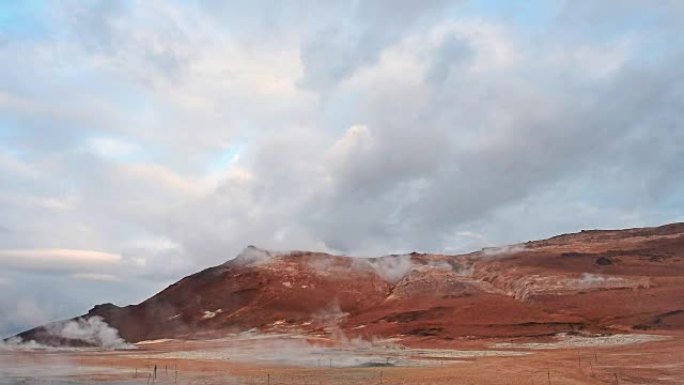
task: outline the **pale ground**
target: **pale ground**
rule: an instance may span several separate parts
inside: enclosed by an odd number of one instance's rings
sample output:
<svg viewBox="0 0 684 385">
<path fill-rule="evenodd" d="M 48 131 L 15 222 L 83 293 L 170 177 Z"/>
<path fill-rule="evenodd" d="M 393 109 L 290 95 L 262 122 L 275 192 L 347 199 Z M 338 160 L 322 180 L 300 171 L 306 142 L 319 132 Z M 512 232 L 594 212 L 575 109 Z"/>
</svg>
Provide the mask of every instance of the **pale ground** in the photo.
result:
<svg viewBox="0 0 684 385">
<path fill-rule="evenodd" d="M 602 337 L 562 336 L 545 341 L 474 341 L 454 342 L 451 349 L 406 348 L 394 340 L 376 341 L 372 343 L 361 341 L 333 344 L 328 340 L 282 335 L 259 336 L 245 335 L 235 338 L 206 341 L 184 341 L 164 340 L 138 344 L 138 350 L 109 352 L 87 351 L 46 351 L 0 352 L 0 384 L 148 384 L 153 382 L 159 384 L 265 384 L 280 385 L 329 384 L 333 385 L 356 384 L 501 384 L 625 384 L 684 384 L 684 334 L 671 333 L 667 335 L 618 335 Z M 158 370 L 156 380 L 153 373 L 155 364 Z"/>
</svg>

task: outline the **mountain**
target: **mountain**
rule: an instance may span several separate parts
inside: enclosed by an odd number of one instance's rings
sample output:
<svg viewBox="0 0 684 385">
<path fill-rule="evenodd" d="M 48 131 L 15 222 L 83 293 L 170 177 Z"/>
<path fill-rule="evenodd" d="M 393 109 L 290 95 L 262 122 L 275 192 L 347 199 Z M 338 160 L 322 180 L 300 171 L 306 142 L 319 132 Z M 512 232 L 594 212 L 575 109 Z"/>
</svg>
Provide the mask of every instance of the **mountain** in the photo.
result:
<svg viewBox="0 0 684 385">
<path fill-rule="evenodd" d="M 449 255 L 414 253 L 366 259 L 312 252 L 273 253 L 250 246 L 234 259 L 184 278 L 140 304 L 120 307 L 111 304 L 97 305 L 81 318 L 99 317 L 118 330 L 122 338 L 131 342 L 164 338 L 212 338 L 256 328 L 262 331 L 290 332 L 364 338 L 398 336 L 408 340 L 451 340 L 461 338 L 530 337 L 561 333 L 605 333 L 644 330 L 684 329 L 684 222 L 659 227 L 622 230 L 593 230 L 561 235 L 544 240 L 497 248 L 490 248 L 464 255 Z M 54 324 L 37 328 L 18 334 L 22 339 L 48 343 L 76 342 L 54 334 Z"/>
</svg>

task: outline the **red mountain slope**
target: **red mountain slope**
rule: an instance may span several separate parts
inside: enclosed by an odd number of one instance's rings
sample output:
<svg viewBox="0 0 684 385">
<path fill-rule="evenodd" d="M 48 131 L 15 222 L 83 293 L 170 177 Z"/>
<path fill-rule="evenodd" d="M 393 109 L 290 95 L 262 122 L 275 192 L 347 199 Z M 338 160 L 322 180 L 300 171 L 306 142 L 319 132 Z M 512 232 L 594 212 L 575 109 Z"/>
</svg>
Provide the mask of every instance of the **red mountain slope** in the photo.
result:
<svg viewBox="0 0 684 385">
<path fill-rule="evenodd" d="M 314 334 L 343 332 L 347 337 L 400 336 L 415 338 L 453 339 L 466 336 L 479 337 L 537 336 L 560 332 L 587 331 L 618 331 L 684 328 L 684 224 L 673 224 L 661 227 L 624 230 L 598 230 L 562 235 L 541 241 L 453 256 L 416 253 L 365 259 L 306 252 L 275 254 L 249 246 L 235 259 L 184 278 L 141 304 L 122 307 L 107 304 L 94 307 L 86 316 L 101 316 L 128 341 L 164 338 L 210 338 L 253 328 L 276 331 L 289 330 Z M 43 326 L 20 334 L 21 338 L 48 342 L 55 341 Z"/>
</svg>

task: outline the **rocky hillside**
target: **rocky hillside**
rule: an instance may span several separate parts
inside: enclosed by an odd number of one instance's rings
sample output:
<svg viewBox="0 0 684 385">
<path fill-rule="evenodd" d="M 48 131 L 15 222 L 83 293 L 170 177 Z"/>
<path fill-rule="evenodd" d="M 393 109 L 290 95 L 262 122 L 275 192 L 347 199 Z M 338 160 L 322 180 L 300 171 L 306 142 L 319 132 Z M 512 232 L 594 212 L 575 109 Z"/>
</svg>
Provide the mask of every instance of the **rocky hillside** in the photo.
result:
<svg viewBox="0 0 684 385">
<path fill-rule="evenodd" d="M 415 253 L 366 259 L 299 251 L 277 254 L 249 246 L 235 259 L 184 278 L 140 304 L 123 307 L 108 304 L 96 306 L 83 317 L 100 316 L 130 342 L 163 338 L 211 338 L 255 328 L 264 331 L 285 331 L 350 337 L 398 336 L 416 340 L 495 337 L 538 336 L 562 332 L 602 332 L 684 328 L 684 224 L 678 223 L 660 227 L 624 230 L 595 230 L 557 236 L 549 239 L 499 248 L 490 248 L 464 255 L 442 255 Z M 39 327 L 20 334 L 24 340 L 64 343 L 49 332 L 52 328 Z"/>
</svg>

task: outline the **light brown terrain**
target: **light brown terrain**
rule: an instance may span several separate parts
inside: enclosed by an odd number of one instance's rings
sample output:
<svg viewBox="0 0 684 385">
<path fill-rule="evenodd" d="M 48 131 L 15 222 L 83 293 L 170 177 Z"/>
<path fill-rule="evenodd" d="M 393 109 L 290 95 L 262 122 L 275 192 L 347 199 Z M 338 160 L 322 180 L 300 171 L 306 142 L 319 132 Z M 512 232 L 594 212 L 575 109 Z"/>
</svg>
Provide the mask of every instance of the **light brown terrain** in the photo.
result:
<svg viewBox="0 0 684 385">
<path fill-rule="evenodd" d="M 65 355 L 85 366 L 121 368 L 110 375 L 129 381 L 140 381 L 136 374 L 148 376 L 153 365 L 173 368 L 174 378 L 160 376 L 157 381 L 174 383 L 177 369 L 181 378 L 194 383 L 349 384 L 375 383 L 434 384 L 600 384 L 684 384 L 684 223 L 653 228 L 585 231 L 507 247 L 486 249 L 465 255 L 409 254 L 366 259 L 307 252 L 273 253 L 248 246 L 236 259 L 187 277 L 140 304 L 120 308 L 110 304 L 96 306 L 85 317 L 100 316 L 129 342 L 141 342 L 135 351 L 102 353 L 74 352 Z M 20 334 L 21 339 L 50 344 L 84 344 L 51 334 L 50 329 L 40 327 Z M 16 361 L 54 359 L 52 353 L 11 356 Z M 169 339 L 152 343 L 143 341 Z"/>
<path fill-rule="evenodd" d="M 557 384 L 568 385 L 607 384 L 678 385 L 684 383 L 684 354 L 682 332 L 673 332 L 665 339 L 622 345 L 611 343 L 568 347 L 561 344 L 546 343 L 547 349 L 536 350 L 532 346 L 519 345 L 502 348 L 491 342 L 466 343 L 459 349 L 434 349 L 400 348 L 382 344 L 375 346 L 326 346 L 319 341 L 302 341 L 292 337 L 280 336 L 201 341 L 170 341 L 138 345 L 138 350 L 109 352 L 82 351 L 72 352 L 30 352 L 8 355 L 0 353 L 0 384 L 78 384 L 200 384 L 204 385 L 237 384 L 309 385 L 314 384 L 344 385 L 359 384 L 416 384 L 500 385 Z M 155 365 L 158 376 L 153 377 Z"/>
</svg>

